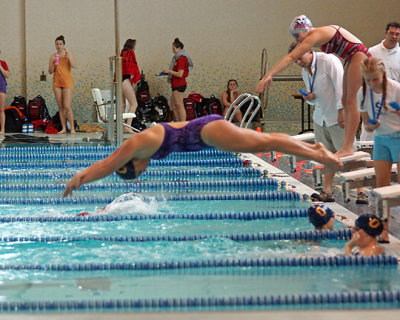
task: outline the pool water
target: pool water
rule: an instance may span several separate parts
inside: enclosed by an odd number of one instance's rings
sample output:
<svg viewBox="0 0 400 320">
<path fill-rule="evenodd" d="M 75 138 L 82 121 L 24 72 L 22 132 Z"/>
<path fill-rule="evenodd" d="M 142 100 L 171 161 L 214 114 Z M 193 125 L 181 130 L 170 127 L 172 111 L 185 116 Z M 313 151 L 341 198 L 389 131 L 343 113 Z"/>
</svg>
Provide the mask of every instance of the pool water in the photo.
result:
<svg viewBox="0 0 400 320">
<path fill-rule="evenodd" d="M 378 259 L 343 258 L 343 247 L 349 236 L 346 232 L 330 237 L 326 235 L 314 240 L 309 235 L 314 234 L 306 216 L 309 204 L 293 193 L 287 191 L 262 171 L 249 168 L 235 155 L 214 153 L 210 154 L 173 155 L 160 166 L 154 164 L 142 179 L 125 184 L 114 175 L 79 190 L 65 203 L 60 197 L 66 180 L 79 171 L 86 154 L 91 154 L 90 159 L 98 160 L 93 153 L 105 156 L 113 149 L 98 146 L 93 149 L 71 149 L 39 147 L 34 151 L 45 156 L 37 157 L 38 165 L 46 159 L 47 167 L 34 166 L 35 158 L 31 156 L 23 169 L 9 162 L 27 161 L 27 157 L 8 156 L 24 154 L 24 146 L 17 150 L 0 149 L 1 166 L 0 181 L 8 183 L 2 185 L 0 200 L 0 218 L 2 229 L 0 237 L 0 311 L 95 311 L 217 309 L 226 310 L 264 308 L 310 308 L 331 306 L 335 308 L 384 307 L 398 307 L 400 299 L 400 278 L 395 258 L 390 257 Z M 193 169 L 181 163 L 182 159 L 196 163 Z M 88 211 L 87 216 L 77 219 L 77 214 Z M 336 222 L 335 229 L 345 228 L 340 222 Z M 66 158 L 62 155 L 67 153 L 80 155 Z M 57 163 L 60 167 L 49 169 L 51 163 Z M 209 159 L 219 160 L 210 167 Z M 303 236 L 295 239 L 294 234 Z M 53 156 L 46 158 L 46 152 Z"/>
</svg>

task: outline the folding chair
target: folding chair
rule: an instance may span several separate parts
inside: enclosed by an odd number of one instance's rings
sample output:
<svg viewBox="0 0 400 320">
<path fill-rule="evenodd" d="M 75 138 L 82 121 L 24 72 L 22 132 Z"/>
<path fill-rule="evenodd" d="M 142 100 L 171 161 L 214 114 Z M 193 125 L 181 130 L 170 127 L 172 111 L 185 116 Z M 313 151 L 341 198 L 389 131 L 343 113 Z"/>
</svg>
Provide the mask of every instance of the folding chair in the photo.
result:
<svg viewBox="0 0 400 320">
<path fill-rule="evenodd" d="M 97 88 L 92 88 L 92 94 L 94 101 L 94 105 L 96 110 L 98 121 L 104 123 L 108 123 L 108 111 L 111 105 L 111 95 L 110 90 L 101 90 Z M 123 113 L 122 118 L 124 120 L 132 118 L 136 118 L 136 113 Z M 141 132 L 137 129 L 124 123 L 122 124 L 136 132 Z M 116 120 L 116 116 L 114 113 L 114 121 Z"/>
</svg>

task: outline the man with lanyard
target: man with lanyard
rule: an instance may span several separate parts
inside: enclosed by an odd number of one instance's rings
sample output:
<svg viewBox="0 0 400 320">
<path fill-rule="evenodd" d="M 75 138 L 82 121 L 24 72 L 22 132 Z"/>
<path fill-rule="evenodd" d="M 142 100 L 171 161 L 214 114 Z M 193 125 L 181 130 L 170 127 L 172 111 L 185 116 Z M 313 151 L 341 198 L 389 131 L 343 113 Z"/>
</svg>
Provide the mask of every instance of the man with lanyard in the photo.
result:
<svg viewBox="0 0 400 320">
<path fill-rule="evenodd" d="M 316 142 L 321 142 L 329 150 L 334 153 L 342 148 L 345 133 L 344 128 L 344 115 L 341 101 L 342 95 L 343 69 L 341 61 L 334 55 L 320 52 L 308 51 L 300 58 L 296 62 L 298 66 L 302 67 L 302 76 L 307 90 L 299 90 L 308 104 L 314 105 L 313 122 L 315 137 Z M 334 173 L 329 173 L 323 175 L 323 187 L 320 193 L 315 193 L 310 197 L 314 201 L 331 202 L 335 201 L 332 190 Z M 294 50 L 299 42 L 293 42 L 289 48 L 289 53 Z"/>
</svg>

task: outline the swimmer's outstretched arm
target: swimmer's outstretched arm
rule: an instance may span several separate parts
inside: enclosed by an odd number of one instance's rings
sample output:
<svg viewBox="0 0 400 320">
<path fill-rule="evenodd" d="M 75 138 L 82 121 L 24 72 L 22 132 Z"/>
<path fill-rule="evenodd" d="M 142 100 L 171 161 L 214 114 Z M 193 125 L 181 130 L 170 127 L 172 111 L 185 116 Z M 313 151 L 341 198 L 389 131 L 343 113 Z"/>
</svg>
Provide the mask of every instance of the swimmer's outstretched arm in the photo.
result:
<svg viewBox="0 0 400 320">
<path fill-rule="evenodd" d="M 64 197 L 71 195 L 73 191 L 79 189 L 80 186 L 86 183 L 101 179 L 111 174 L 120 168 L 132 159 L 149 159 L 158 149 L 161 143 L 163 136 L 163 130 L 161 126 L 155 126 L 131 137 L 127 140 L 109 156 L 99 161 L 77 174 L 68 181 L 63 196 Z"/>
<path fill-rule="evenodd" d="M 299 59 L 305 53 L 313 48 L 317 46 L 321 46 L 330 40 L 330 34 L 326 32 L 325 27 L 320 27 L 312 30 L 296 48 L 290 53 L 285 56 L 276 64 L 265 75 L 260 81 L 256 89 L 256 93 L 262 93 L 266 88 L 270 89 L 272 81 L 272 77 L 284 70 Z"/>
</svg>

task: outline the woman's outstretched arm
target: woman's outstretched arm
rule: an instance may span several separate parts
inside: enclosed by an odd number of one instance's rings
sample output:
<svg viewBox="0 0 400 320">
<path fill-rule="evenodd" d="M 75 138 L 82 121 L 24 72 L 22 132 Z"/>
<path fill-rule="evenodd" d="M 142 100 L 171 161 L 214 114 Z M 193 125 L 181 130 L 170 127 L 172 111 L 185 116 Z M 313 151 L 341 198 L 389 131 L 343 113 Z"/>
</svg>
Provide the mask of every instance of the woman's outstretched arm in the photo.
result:
<svg viewBox="0 0 400 320">
<path fill-rule="evenodd" d="M 163 128 L 159 125 L 146 130 L 133 136 L 127 140 L 117 149 L 110 155 L 77 174 L 68 181 L 66 185 L 66 188 L 63 194 L 64 197 L 71 195 L 73 191 L 78 189 L 83 184 L 101 179 L 115 172 L 129 161 L 133 159 L 148 159 L 157 151 L 161 144 L 163 137 Z"/>
</svg>

